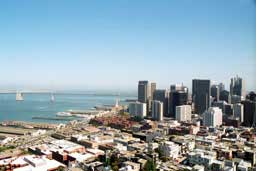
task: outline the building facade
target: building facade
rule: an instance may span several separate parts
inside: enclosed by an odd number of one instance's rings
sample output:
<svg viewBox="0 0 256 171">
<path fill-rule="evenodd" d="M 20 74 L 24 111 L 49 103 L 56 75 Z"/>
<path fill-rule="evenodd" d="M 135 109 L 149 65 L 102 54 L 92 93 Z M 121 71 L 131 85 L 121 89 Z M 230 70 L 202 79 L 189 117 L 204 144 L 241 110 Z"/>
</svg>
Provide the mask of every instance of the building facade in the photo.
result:
<svg viewBox="0 0 256 171">
<path fill-rule="evenodd" d="M 185 105 L 187 104 L 188 100 L 188 93 L 184 91 L 172 91 L 170 92 L 169 101 L 169 117 L 175 118 L 176 114 L 176 106 Z"/>
<path fill-rule="evenodd" d="M 155 100 L 153 100 L 152 103 L 152 117 L 154 120 L 161 121 L 163 120 L 163 102 Z"/>
<path fill-rule="evenodd" d="M 203 122 L 204 126 L 213 127 L 214 127 L 222 125 L 222 110 L 220 108 L 216 107 L 210 107 L 205 113 L 204 111 L 203 118 Z"/>
<path fill-rule="evenodd" d="M 256 127 L 256 102 L 254 101 L 246 100 L 241 102 L 244 106 L 244 124 L 243 122 L 244 126 L 252 127 L 250 126 L 252 126 Z"/>
<path fill-rule="evenodd" d="M 231 97 L 229 91 L 225 90 L 224 90 L 220 92 L 219 100 L 222 100 L 227 102 L 228 103 L 232 102 L 231 101 Z"/>
<path fill-rule="evenodd" d="M 231 78 L 230 89 L 231 96 L 234 95 L 242 96 L 245 97 L 246 95 L 245 88 L 245 84 L 243 79 L 237 76 L 233 78 Z"/>
<path fill-rule="evenodd" d="M 195 113 L 199 114 L 203 114 L 210 106 L 210 97 L 211 95 L 210 80 L 193 79 L 192 82 L 192 98 L 194 103 Z"/>
<path fill-rule="evenodd" d="M 244 105 L 240 103 L 235 104 L 233 106 L 234 116 L 240 119 L 238 120 L 242 123 L 244 120 Z"/>
<path fill-rule="evenodd" d="M 191 105 L 182 105 L 180 106 L 176 106 L 176 115 L 175 119 L 179 121 L 179 122 L 190 121 L 191 121 L 191 111 L 192 113 Z"/>
<path fill-rule="evenodd" d="M 211 95 L 214 99 L 214 101 L 219 101 L 219 93 L 220 95 L 219 86 L 217 85 L 212 85 L 211 88 Z"/>
<path fill-rule="evenodd" d="M 168 117 L 168 108 L 169 104 L 168 106 L 169 98 L 169 92 L 168 90 L 164 90 L 156 89 L 153 94 L 153 100 L 157 100 L 163 102 L 163 116 Z"/>
<path fill-rule="evenodd" d="M 147 107 L 146 103 L 136 102 L 131 102 L 129 105 L 129 112 L 132 116 L 136 116 L 142 118 L 146 116 L 147 112 Z"/>
<path fill-rule="evenodd" d="M 159 146 L 160 151 L 163 156 L 172 158 L 174 159 L 179 157 L 179 154 L 181 150 L 181 147 L 173 142 L 169 141 L 164 141 L 166 142 L 161 142 Z"/>
<path fill-rule="evenodd" d="M 147 103 L 150 96 L 150 86 L 148 81 L 139 81 L 138 86 L 138 101 L 142 103 Z"/>
</svg>

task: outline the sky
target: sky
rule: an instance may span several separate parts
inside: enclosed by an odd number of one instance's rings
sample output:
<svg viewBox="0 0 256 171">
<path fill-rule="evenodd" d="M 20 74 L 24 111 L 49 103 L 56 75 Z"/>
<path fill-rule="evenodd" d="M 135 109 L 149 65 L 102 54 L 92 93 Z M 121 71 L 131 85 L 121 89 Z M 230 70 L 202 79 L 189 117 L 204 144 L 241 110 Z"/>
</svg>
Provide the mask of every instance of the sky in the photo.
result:
<svg viewBox="0 0 256 171">
<path fill-rule="evenodd" d="M 158 88 L 168 88 L 171 84 L 182 83 L 191 88 L 192 78 L 211 79 L 213 83 L 223 82 L 228 89 L 231 77 L 238 75 L 245 79 L 247 90 L 256 90 L 256 2 L 252 0 L 110 0 L 106 1 L 98 0 L 77 0 L 73 1 L 67 0 L 26 0 L 22 1 L 18 0 L 6 1 L 2 0 L 0 4 L 0 88 L 24 88 L 35 87 L 56 89 L 60 88 L 75 89 L 136 89 L 138 80 L 147 80 L 156 82 Z"/>
</svg>

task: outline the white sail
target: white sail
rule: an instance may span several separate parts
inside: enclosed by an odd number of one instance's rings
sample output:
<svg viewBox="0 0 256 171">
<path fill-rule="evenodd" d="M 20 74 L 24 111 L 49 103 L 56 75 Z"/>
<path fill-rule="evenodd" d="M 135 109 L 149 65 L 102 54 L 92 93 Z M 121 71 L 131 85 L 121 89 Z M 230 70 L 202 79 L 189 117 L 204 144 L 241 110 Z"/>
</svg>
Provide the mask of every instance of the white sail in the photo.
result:
<svg viewBox="0 0 256 171">
<path fill-rule="evenodd" d="M 16 94 L 16 101 L 23 101 L 24 99 L 22 93 L 18 92 Z"/>
<path fill-rule="evenodd" d="M 119 100 L 120 99 L 116 98 L 116 102 L 115 106 L 116 108 L 119 107 Z"/>
<path fill-rule="evenodd" d="M 55 98 L 53 94 L 51 94 L 51 100 L 52 102 L 55 101 Z"/>
</svg>

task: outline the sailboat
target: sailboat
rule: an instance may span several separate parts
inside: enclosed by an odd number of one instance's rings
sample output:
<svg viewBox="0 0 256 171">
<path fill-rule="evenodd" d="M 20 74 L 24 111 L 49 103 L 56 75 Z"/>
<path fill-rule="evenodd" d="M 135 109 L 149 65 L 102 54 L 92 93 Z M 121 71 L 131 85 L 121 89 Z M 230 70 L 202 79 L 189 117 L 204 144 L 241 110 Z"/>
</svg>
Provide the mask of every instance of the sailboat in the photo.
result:
<svg viewBox="0 0 256 171">
<path fill-rule="evenodd" d="M 52 92 L 51 97 L 51 102 L 54 102 L 55 100 L 55 98 Z"/>
<path fill-rule="evenodd" d="M 16 101 L 23 101 L 24 100 L 23 95 L 22 93 L 18 92 L 16 94 Z"/>
</svg>

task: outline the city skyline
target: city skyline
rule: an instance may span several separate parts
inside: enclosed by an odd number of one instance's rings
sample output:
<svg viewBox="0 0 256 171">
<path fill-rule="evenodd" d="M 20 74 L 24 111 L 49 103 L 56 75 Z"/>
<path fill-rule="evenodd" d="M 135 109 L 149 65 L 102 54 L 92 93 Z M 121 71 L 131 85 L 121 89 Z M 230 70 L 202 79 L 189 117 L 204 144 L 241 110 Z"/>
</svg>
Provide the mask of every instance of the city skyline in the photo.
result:
<svg viewBox="0 0 256 171">
<path fill-rule="evenodd" d="M 65 0 L 14 0 L 0 2 L 0 171 L 138 171 L 256 171 L 256 26 L 256 0 L 107 0 L 77 0 L 73 1 Z"/>
<path fill-rule="evenodd" d="M 238 75 L 244 79 L 246 91 L 256 90 L 255 68 L 256 64 L 255 53 L 255 25 L 256 18 L 254 1 L 203 1 L 199 0 L 197 4 L 190 1 L 143 1 L 135 2 L 121 1 L 95 2 L 81 1 L 74 3 L 66 1 L 52 1 L 0 2 L 0 17 L 1 21 L 0 34 L 0 57 L 1 69 L 0 76 L 1 88 L 15 87 L 20 88 L 36 87 L 56 89 L 60 88 L 95 89 L 129 89 L 136 90 L 137 80 L 149 80 L 157 83 L 158 88 L 169 88 L 170 84 L 182 83 L 191 89 L 193 79 L 209 79 L 217 83 L 223 82 L 229 91 L 230 78 Z"/>
</svg>

